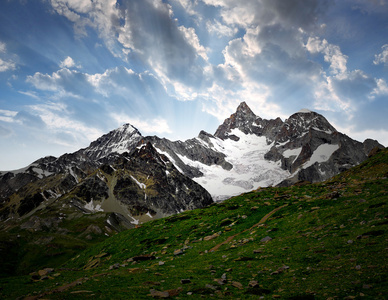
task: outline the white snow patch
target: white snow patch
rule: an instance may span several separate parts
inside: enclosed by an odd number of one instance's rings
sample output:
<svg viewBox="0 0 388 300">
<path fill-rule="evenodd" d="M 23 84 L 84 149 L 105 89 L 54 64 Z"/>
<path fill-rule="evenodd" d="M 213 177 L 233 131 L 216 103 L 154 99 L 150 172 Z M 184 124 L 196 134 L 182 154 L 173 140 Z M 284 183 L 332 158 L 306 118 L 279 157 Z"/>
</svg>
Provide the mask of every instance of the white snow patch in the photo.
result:
<svg viewBox="0 0 388 300">
<path fill-rule="evenodd" d="M 131 177 L 137 184 L 141 189 L 146 189 L 146 185 L 142 183 L 141 183 L 135 178 L 131 175 Z"/>
<path fill-rule="evenodd" d="M 134 221 L 130 221 L 131 224 L 138 225 L 139 224 L 139 220 L 135 219 L 134 217 L 129 214 L 127 215 Z"/>
<path fill-rule="evenodd" d="M 170 153 L 165 152 L 154 146 L 154 147 L 157 151 L 159 153 L 164 155 L 173 163 L 175 167 L 180 173 L 185 174 L 178 166 L 176 162 L 171 156 L 171 155 L 168 154 Z"/>
<path fill-rule="evenodd" d="M 151 218 L 153 218 L 149 211 L 145 214 Z"/>
<path fill-rule="evenodd" d="M 135 148 L 139 150 L 144 146 L 146 146 L 146 144 L 144 143 L 140 145 Z"/>
<path fill-rule="evenodd" d="M 43 178 L 51 175 L 54 173 L 47 171 L 45 171 L 39 168 L 33 167 L 35 168 L 32 168 L 33 171 L 38 174 L 38 178 L 42 179 Z"/>
<path fill-rule="evenodd" d="M 79 182 L 79 181 L 78 177 L 73 170 L 73 168 L 71 167 L 67 167 L 68 170 L 71 176 L 75 179 L 78 184 Z"/>
<path fill-rule="evenodd" d="M 327 161 L 335 151 L 339 149 L 339 145 L 337 144 L 322 144 L 315 150 L 311 157 L 309 161 L 308 161 L 301 167 L 306 168 L 307 168 L 317 162 L 319 163 Z"/>
<path fill-rule="evenodd" d="M 299 148 L 293 149 L 289 149 L 283 152 L 283 156 L 286 158 L 288 158 L 292 156 L 299 156 L 299 155 L 301 152 L 302 148 L 301 147 Z"/>
<path fill-rule="evenodd" d="M 259 137 L 255 135 L 245 134 L 234 128 L 230 134 L 234 134 L 241 139 L 237 142 L 230 139 L 222 140 L 218 138 L 211 138 L 211 141 L 214 146 L 214 150 L 222 152 L 226 155 L 226 160 L 233 165 L 232 169 L 228 171 L 217 165 L 208 166 L 178 154 L 179 158 L 186 164 L 196 168 L 204 174 L 204 176 L 192 179 L 203 186 L 212 196 L 214 200 L 223 200 L 231 196 L 237 195 L 260 187 L 264 187 L 277 184 L 291 174 L 287 171 L 282 169 L 277 163 L 270 161 L 264 160 L 264 154 L 269 151 L 273 144 L 268 145 L 265 137 Z"/>
<path fill-rule="evenodd" d="M 92 212 L 103 212 L 104 210 L 102 209 L 100 204 L 94 205 L 93 199 L 83 207 L 86 209 L 87 209 Z"/>
<path fill-rule="evenodd" d="M 328 134 L 332 134 L 333 132 L 330 130 L 322 130 L 316 127 L 313 127 L 311 128 L 317 131 L 323 132 Z"/>
<path fill-rule="evenodd" d="M 313 112 L 308 109 L 304 108 L 300 110 L 299 109 L 298 113 L 310 113 Z"/>
</svg>

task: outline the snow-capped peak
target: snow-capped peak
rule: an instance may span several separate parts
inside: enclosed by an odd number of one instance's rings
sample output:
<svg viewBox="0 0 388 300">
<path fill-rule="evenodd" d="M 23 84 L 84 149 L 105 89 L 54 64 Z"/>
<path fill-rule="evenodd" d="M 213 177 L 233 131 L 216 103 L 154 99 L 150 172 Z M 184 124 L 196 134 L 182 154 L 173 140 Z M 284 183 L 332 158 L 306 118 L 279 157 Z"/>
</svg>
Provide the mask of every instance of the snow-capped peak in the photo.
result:
<svg viewBox="0 0 388 300">
<path fill-rule="evenodd" d="M 312 111 L 306 108 L 304 108 L 300 110 L 299 109 L 298 113 L 311 113 Z"/>
<path fill-rule="evenodd" d="M 131 125 L 127 123 L 116 129 L 102 136 L 95 141 L 91 143 L 89 147 L 84 150 L 85 154 L 94 158 L 95 159 L 99 159 L 108 155 L 112 153 L 118 153 L 120 154 L 133 149 L 142 137 L 141 133 L 137 129 Z"/>
</svg>

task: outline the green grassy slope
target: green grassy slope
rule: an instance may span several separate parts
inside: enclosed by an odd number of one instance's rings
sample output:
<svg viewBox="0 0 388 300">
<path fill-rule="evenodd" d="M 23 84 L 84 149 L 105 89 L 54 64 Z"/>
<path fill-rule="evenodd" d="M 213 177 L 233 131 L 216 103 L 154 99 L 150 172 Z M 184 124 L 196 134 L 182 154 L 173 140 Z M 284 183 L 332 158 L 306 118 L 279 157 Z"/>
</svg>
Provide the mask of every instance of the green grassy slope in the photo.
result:
<svg viewBox="0 0 388 300">
<path fill-rule="evenodd" d="M 386 299 L 387 290 L 387 242 L 388 158 L 388 149 L 379 152 L 364 163 L 324 183 L 299 185 L 287 188 L 265 188 L 239 196 L 204 209 L 195 210 L 144 224 L 139 228 L 124 231 L 82 252 L 49 275 L 46 280 L 32 280 L 30 275 L 0 279 L 0 298 L 7 299 L 28 296 L 32 299 L 79 299 L 83 298 L 122 299 L 140 299 L 172 297 L 177 298 L 284 299 Z"/>
</svg>

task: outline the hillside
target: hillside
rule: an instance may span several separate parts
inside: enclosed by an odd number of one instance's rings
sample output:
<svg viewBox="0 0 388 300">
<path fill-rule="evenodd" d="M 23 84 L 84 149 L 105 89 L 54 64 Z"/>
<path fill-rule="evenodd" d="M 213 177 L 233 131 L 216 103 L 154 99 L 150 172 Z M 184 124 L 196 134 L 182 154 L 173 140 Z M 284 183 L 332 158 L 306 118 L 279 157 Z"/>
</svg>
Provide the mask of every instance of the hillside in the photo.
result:
<svg viewBox="0 0 388 300">
<path fill-rule="evenodd" d="M 25 298 L 30 299 L 79 299 L 83 298 L 122 299 L 174 298 L 287 299 L 385 299 L 387 292 L 387 226 L 386 206 L 388 198 L 388 149 L 378 152 L 363 163 L 323 183 L 308 184 L 302 182 L 290 187 L 269 187 L 246 193 L 217 204 L 146 223 L 140 227 L 122 232 L 87 249 L 60 266 L 47 264 L 48 269 L 27 275 L 0 279 L 0 298 L 5 299 Z"/>
</svg>

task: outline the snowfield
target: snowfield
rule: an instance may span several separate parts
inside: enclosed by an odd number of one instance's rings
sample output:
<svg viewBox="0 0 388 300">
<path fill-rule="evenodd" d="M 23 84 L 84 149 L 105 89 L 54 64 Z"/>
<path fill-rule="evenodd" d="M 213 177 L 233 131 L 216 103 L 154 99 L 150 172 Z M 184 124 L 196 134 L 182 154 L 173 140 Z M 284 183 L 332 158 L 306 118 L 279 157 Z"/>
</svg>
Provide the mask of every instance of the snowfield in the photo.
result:
<svg viewBox="0 0 388 300">
<path fill-rule="evenodd" d="M 178 155 L 181 160 L 186 164 L 199 169 L 205 176 L 193 178 L 193 180 L 203 186 L 212 196 L 215 201 L 223 200 L 233 196 L 259 188 L 277 184 L 289 176 L 290 172 L 281 169 L 280 163 L 271 162 L 264 159 L 264 154 L 268 152 L 272 145 L 267 145 L 265 137 L 259 137 L 255 135 L 247 135 L 243 133 L 238 129 L 234 129 L 229 133 L 237 136 L 241 139 L 237 142 L 230 139 L 222 140 L 218 138 L 211 138 L 211 142 L 213 146 L 208 145 L 206 146 L 226 155 L 226 161 L 232 164 L 233 168 L 228 171 L 217 165 L 208 166 L 199 162 L 194 161 L 182 155 Z"/>
<path fill-rule="evenodd" d="M 307 168 L 317 162 L 320 163 L 327 161 L 335 151 L 339 149 L 339 145 L 335 144 L 322 144 L 315 150 L 310 159 L 310 160 L 306 162 L 303 166 L 303 168 Z"/>
</svg>

